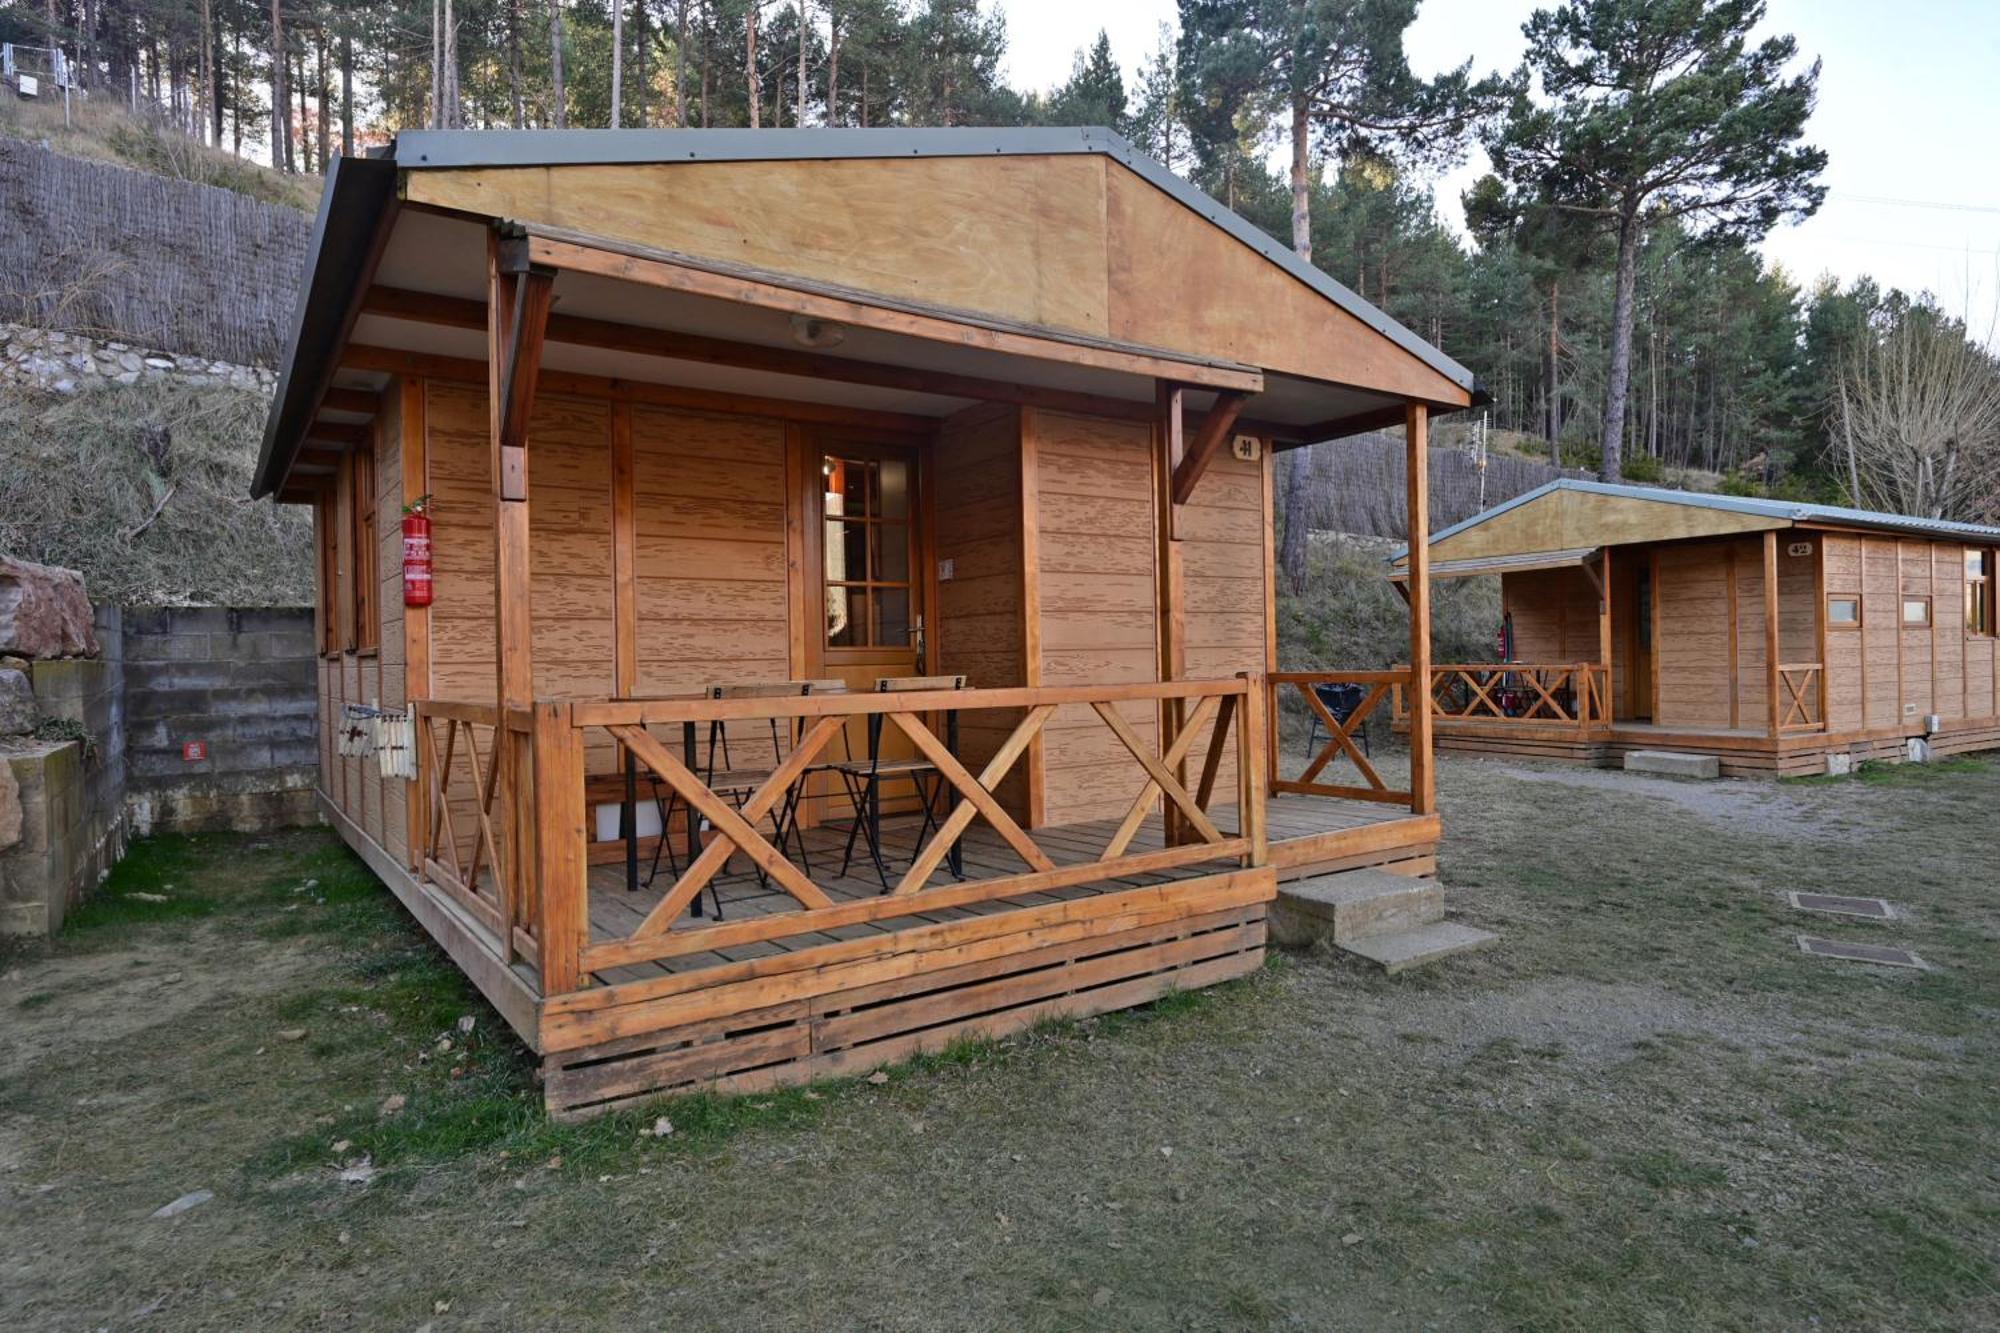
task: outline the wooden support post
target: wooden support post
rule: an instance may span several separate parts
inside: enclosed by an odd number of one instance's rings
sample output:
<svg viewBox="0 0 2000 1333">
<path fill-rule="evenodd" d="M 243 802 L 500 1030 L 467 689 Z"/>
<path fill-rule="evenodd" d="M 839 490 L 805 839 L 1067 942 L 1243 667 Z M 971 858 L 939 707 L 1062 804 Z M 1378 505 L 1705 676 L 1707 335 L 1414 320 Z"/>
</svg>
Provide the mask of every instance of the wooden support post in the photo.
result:
<svg viewBox="0 0 2000 1333">
<path fill-rule="evenodd" d="M 1268 865 L 1268 834 L 1266 820 L 1269 770 L 1274 760 L 1266 750 L 1271 734 L 1266 706 L 1270 705 L 1268 678 L 1264 674 L 1238 673 L 1246 684 L 1246 692 L 1241 704 L 1238 731 L 1239 831 L 1249 844 L 1245 857 L 1247 867 Z"/>
<path fill-rule="evenodd" d="M 1186 673 L 1184 566 L 1178 528 L 1178 505 L 1173 498 L 1173 484 L 1184 453 L 1184 393 L 1180 385 L 1161 381 L 1156 392 L 1159 411 L 1155 432 L 1155 484 L 1157 555 L 1158 676 L 1162 681 L 1183 679 Z M 1161 754 L 1168 752 L 1187 718 L 1183 700 L 1169 699 L 1160 701 L 1158 721 Z M 1170 802 L 1163 806 L 1165 844 L 1176 845 L 1188 838 L 1189 830 L 1179 810 Z M 1175 775 L 1185 787 L 1187 771 L 1184 763 L 1178 766 Z"/>
<path fill-rule="evenodd" d="M 428 492 L 426 401 L 424 381 L 412 377 L 401 380 L 399 424 L 402 503 L 407 507 Z M 431 644 L 429 607 L 404 607 L 403 616 L 405 664 L 405 700 L 414 719 L 414 703 L 431 699 Z M 420 765 L 417 780 L 408 781 L 406 859 L 411 869 L 422 869 L 423 842 L 418 830 L 428 830 L 429 807 L 425 788 L 429 775 Z"/>
<path fill-rule="evenodd" d="M 535 902 L 532 822 L 537 816 L 532 795 L 529 738 L 511 729 L 509 714 L 532 705 L 533 682 L 527 434 L 540 364 L 544 328 L 552 294 L 553 273 L 522 265 L 518 245 L 488 233 L 488 327 L 489 469 L 494 498 L 496 682 L 500 718 L 494 738 L 505 804 L 504 862 L 495 873 L 513 879 L 512 902 Z M 507 921 L 503 931 L 510 941 L 515 921 Z"/>
<path fill-rule="evenodd" d="M 1220 392 L 1204 417 L 1193 443 L 1181 457 L 1178 452 L 1172 473 L 1171 500 L 1176 506 L 1187 503 L 1201 478 L 1222 447 L 1248 398 L 1246 393 L 1225 391 Z"/>
<path fill-rule="evenodd" d="M 1612 564 L 1611 546 L 1607 545 L 1602 549 L 1602 558 L 1599 605 L 1599 663 L 1605 690 L 1597 722 L 1608 724 L 1612 719 L 1614 690 L 1612 673 L 1613 639 L 1611 614 L 1612 598 Z M 1593 675 L 1587 683 L 1591 688 L 1585 692 L 1588 697 L 1594 690 L 1594 682 L 1597 677 Z"/>
<path fill-rule="evenodd" d="M 1418 816 L 1434 813 L 1436 800 L 1432 748 L 1433 719 L 1430 700 L 1431 644 L 1430 608 L 1431 604 L 1428 498 L 1428 408 L 1414 402 L 1405 408 L 1407 494 L 1407 518 L 1411 710 L 1409 727 L 1411 811 Z"/>
<path fill-rule="evenodd" d="M 1768 733 L 1774 739 L 1779 736 L 1781 728 L 1780 683 L 1780 642 L 1778 571 L 1778 535 L 1774 529 L 1764 533 L 1763 552 L 1763 594 L 1765 614 L 1765 639 Z"/>
<path fill-rule="evenodd" d="M 584 760 L 581 732 L 570 724 L 566 705 L 544 703 L 534 706 L 531 739 L 534 780 L 535 876 L 540 892 L 538 943 L 543 996 L 554 996 L 579 989 L 583 985 L 582 958 L 588 944 L 587 843 L 585 839 Z"/>
</svg>

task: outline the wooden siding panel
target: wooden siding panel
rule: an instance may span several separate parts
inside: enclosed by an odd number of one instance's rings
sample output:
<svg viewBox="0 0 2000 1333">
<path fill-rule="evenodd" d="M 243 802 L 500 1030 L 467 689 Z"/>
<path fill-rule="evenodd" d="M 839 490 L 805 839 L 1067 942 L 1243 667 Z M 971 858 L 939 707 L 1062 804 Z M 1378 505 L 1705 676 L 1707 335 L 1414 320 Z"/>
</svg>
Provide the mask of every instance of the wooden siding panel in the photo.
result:
<svg viewBox="0 0 2000 1333">
<path fill-rule="evenodd" d="M 1037 568 L 1045 590 L 1038 617 L 1043 685 L 1147 682 L 1159 679 L 1156 557 L 1152 507 L 1151 428 L 1145 425 L 1049 412 L 1035 413 Z M 1065 707 L 1049 720 L 1044 738 L 1045 808 L 1051 822 L 1074 822 L 1120 816 L 1143 780 L 1142 770 L 1089 708 Z M 1157 707 L 1150 704 L 1121 710 L 1147 744 L 1158 746 Z M 1099 589 L 1086 597 L 1079 591 L 1088 581 L 1107 574 Z"/>
<path fill-rule="evenodd" d="M 1027 684 L 1024 569 L 1021 534 L 1022 496 L 1021 413 L 1015 408 L 982 407 L 959 414 L 942 425 L 929 474 L 934 497 L 936 559 L 953 563 L 953 578 L 939 580 L 934 643 L 938 671 L 963 675 L 977 689 Z M 975 773 L 988 761 L 1022 717 L 1020 710 L 988 710 L 962 719 L 961 753 Z M 998 793 L 1001 804 L 1019 819 L 1028 817 L 1028 762 L 1019 759 Z"/>
<path fill-rule="evenodd" d="M 785 524 L 784 426 L 771 420 L 635 407 L 632 412 L 637 633 L 637 690 L 652 693 L 693 689 L 721 679 L 768 680 L 791 677 Z M 742 459 L 741 469 L 723 460 Z"/>
<path fill-rule="evenodd" d="M 1658 706 L 1654 721 L 1661 726 L 1725 728 L 1731 725 L 1729 640 L 1726 555 L 1719 544 L 1662 548 L 1659 554 L 1657 598 L 1659 631 L 1655 642 Z M 1764 700 L 1761 562 L 1749 563 L 1738 557 L 1740 715 L 1743 719 L 1760 718 Z"/>
<path fill-rule="evenodd" d="M 1836 732 L 1856 730 L 1866 726 L 1862 674 L 1866 643 L 1864 631 L 1831 627 L 1827 631 L 1826 686 L 1829 730 Z M 1862 588 L 1860 539 L 1848 536 L 1826 534 L 1821 537 L 1827 597 L 1860 597 Z"/>
</svg>

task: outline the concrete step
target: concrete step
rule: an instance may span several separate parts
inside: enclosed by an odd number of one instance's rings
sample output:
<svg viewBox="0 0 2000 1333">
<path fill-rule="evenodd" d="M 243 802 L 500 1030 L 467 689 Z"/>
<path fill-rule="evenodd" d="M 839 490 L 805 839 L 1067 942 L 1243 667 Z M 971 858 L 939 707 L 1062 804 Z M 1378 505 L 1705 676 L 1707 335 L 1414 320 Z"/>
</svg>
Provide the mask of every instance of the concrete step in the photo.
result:
<svg viewBox="0 0 2000 1333">
<path fill-rule="evenodd" d="M 1657 750 L 1635 750 L 1626 753 L 1623 762 L 1624 770 L 1631 772 L 1706 779 L 1720 778 L 1718 756 Z"/>
<path fill-rule="evenodd" d="M 1369 936 L 1411 929 L 1440 921 L 1445 913 L 1441 888 L 1434 879 L 1400 875 L 1367 867 L 1279 884 L 1278 897 L 1269 915 L 1270 935 L 1281 945 L 1306 946 L 1325 938 L 1338 946 Z"/>
<path fill-rule="evenodd" d="M 1346 951 L 1376 963 L 1390 974 L 1490 945 L 1499 938 L 1493 933 L 1453 922 L 1441 921 L 1402 931 L 1373 935 L 1341 945 Z"/>
</svg>

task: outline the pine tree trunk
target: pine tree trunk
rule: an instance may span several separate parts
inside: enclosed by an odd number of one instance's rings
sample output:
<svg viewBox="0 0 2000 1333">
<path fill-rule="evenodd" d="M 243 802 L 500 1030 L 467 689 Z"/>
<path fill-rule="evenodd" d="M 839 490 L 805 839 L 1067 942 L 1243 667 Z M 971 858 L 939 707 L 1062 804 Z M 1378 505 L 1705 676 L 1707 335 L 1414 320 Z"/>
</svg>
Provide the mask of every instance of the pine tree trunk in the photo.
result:
<svg viewBox="0 0 2000 1333">
<path fill-rule="evenodd" d="M 839 75 L 840 35 L 837 0 L 826 0 L 829 19 L 829 58 L 827 92 L 827 125 L 832 126 L 839 124 L 837 112 Z"/>
<path fill-rule="evenodd" d="M 1289 450 L 1278 457 L 1281 464 L 1284 505 L 1284 522 L 1277 562 L 1286 583 L 1294 594 L 1302 593 L 1306 584 L 1312 449 L 1319 446 L 1309 445 Z"/>
<path fill-rule="evenodd" d="M 798 30 L 798 57 L 796 75 L 795 125 L 802 128 L 806 122 L 807 86 L 806 71 L 807 49 L 807 17 L 805 0 L 796 0 L 795 8 Z"/>
<path fill-rule="evenodd" d="M 1561 468 L 1560 436 L 1561 432 L 1561 411 L 1559 365 L 1560 331 L 1560 277 L 1551 280 L 1549 303 L 1550 314 L 1545 388 L 1546 400 L 1546 437 L 1552 465 Z"/>
<path fill-rule="evenodd" d="M 685 129 L 688 125 L 685 84 L 687 68 L 688 0 L 681 0 L 676 15 L 676 25 L 674 97 L 675 126 Z"/>
<path fill-rule="evenodd" d="M 343 157 L 352 157 L 354 150 L 354 108 L 353 85 L 354 54 L 351 34 L 343 33 L 341 40 L 340 69 L 341 87 L 341 112 L 342 126 L 341 153 Z"/>
<path fill-rule="evenodd" d="M 621 128 L 624 43 L 624 0 L 612 0 L 613 44 L 611 64 L 610 115 L 610 128 Z"/>
<path fill-rule="evenodd" d="M 1628 201 L 1620 216 L 1612 338 L 1604 399 L 1601 479 L 1614 484 L 1622 479 L 1622 452 L 1627 414 L 1637 257 L 1641 235 L 1636 200 Z"/>
<path fill-rule="evenodd" d="M 327 170 L 330 160 L 330 132 L 328 110 L 330 95 L 328 48 L 327 34 L 323 26 L 319 31 L 316 46 L 316 83 L 318 119 L 317 126 L 317 149 L 319 170 L 322 174 Z"/>
<path fill-rule="evenodd" d="M 1292 199 L 1292 244 L 1296 253 L 1310 263 L 1312 257 L 1312 244 L 1309 189 L 1310 173 L 1310 124 L 1307 105 L 1303 97 L 1295 98 L 1291 110 L 1291 151 L 1290 184 Z"/>
<path fill-rule="evenodd" d="M 761 80 L 757 65 L 757 29 L 761 0 L 752 0 L 747 9 L 745 70 L 746 78 L 749 128 L 756 129 L 761 127 Z"/>
<path fill-rule="evenodd" d="M 551 0 L 551 30 L 552 119 L 556 128 L 567 128 L 566 88 L 564 79 L 563 46 L 564 28 L 562 10 L 563 0 Z"/>
<path fill-rule="evenodd" d="M 294 168 L 291 143 L 291 116 L 287 84 L 287 67 L 280 0 L 271 0 L 272 110 L 271 136 L 273 168 L 290 173 Z"/>
<path fill-rule="evenodd" d="M 523 84 L 523 67 L 521 33 L 522 16 L 519 0 L 507 0 L 506 37 L 509 75 L 511 122 L 515 129 L 524 128 L 526 123 Z"/>
</svg>

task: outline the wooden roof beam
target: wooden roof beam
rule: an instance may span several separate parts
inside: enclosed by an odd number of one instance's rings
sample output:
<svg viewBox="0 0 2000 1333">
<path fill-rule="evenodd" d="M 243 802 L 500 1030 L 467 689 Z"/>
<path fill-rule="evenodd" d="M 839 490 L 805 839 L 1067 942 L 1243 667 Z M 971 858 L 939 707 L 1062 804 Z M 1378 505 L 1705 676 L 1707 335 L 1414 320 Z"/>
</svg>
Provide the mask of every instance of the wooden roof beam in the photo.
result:
<svg viewBox="0 0 2000 1333">
<path fill-rule="evenodd" d="M 304 435 L 305 441 L 347 447 L 358 447 L 367 443 L 371 435 L 371 427 L 362 424 L 334 422 L 315 419 L 308 427 Z"/>
<path fill-rule="evenodd" d="M 380 409 L 380 396 L 373 391 L 338 387 L 332 387 L 327 390 L 320 403 L 320 411 L 369 416 L 377 415 Z"/>
<path fill-rule="evenodd" d="M 549 317 L 546 336 L 549 342 L 800 377 L 1026 406 L 1135 421 L 1150 421 L 1156 412 L 1152 403 L 971 375 L 937 372 L 709 336 L 556 313 Z M 376 285 L 365 295 L 363 313 L 378 317 L 471 330 L 484 329 L 484 307 L 476 300 Z"/>
<path fill-rule="evenodd" d="M 963 347 L 1180 382 L 1199 388 L 1259 392 L 1264 386 L 1264 373 L 1256 367 L 1181 357 L 1166 352 L 1083 337 L 1064 337 L 1028 327 L 1006 327 L 988 319 L 907 303 L 856 299 L 855 292 L 788 278 L 781 284 L 761 271 L 707 261 L 697 263 L 671 253 L 580 234 L 562 234 L 540 227 L 527 230 L 529 257 L 538 264 L 740 304 Z"/>
</svg>

